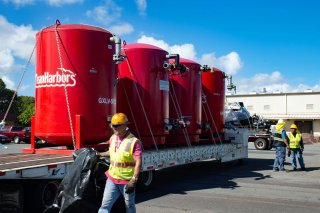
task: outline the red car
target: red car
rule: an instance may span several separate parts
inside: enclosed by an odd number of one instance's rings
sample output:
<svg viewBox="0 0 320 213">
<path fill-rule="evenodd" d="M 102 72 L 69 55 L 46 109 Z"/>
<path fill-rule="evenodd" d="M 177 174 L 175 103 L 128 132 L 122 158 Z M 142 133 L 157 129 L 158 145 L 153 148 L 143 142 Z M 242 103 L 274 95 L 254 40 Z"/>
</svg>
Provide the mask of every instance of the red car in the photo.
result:
<svg viewBox="0 0 320 213">
<path fill-rule="evenodd" d="M 30 143 L 30 128 L 26 127 L 20 127 L 10 126 L 6 126 L 8 127 L 4 127 L 3 130 L 0 131 L 0 134 L 8 137 L 9 141 L 13 141 L 15 143 L 19 143 L 22 141 L 24 141 L 26 143 Z"/>
</svg>

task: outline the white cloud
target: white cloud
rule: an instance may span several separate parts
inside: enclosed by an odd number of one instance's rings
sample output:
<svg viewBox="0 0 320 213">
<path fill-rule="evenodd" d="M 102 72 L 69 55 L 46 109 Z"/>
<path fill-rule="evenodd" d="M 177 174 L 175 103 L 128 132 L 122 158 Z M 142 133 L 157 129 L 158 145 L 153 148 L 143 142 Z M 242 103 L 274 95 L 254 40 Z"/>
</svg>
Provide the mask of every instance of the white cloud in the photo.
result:
<svg viewBox="0 0 320 213">
<path fill-rule="evenodd" d="M 133 26 L 131 24 L 127 23 L 122 23 L 124 24 L 114 25 L 109 28 L 110 32 L 111 32 L 116 35 L 123 35 L 132 33 L 134 30 Z"/>
<path fill-rule="evenodd" d="M 14 62 L 20 59 L 24 60 L 28 60 L 31 54 L 35 44 L 35 38 L 36 30 L 35 32 L 29 24 L 28 26 L 22 25 L 18 26 L 7 21 L 6 18 L 0 15 L 0 69 L 0 74 L 6 72 L 12 71 L 17 69 L 20 66 Z"/>
<path fill-rule="evenodd" d="M 1 78 L 4 82 L 6 84 L 6 88 L 14 90 L 17 89 L 15 87 L 15 83 L 7 76 L 2 76 Z"/>
<path fill-rule="evenodd" d="M 0 50 L 0 69 L 7 69 L 13 66 L 14 62 L 14 57 L 12 55 L 11 50 L 7 48 L 8 49 Z"/>
<path fill-rule="evenodd" d="M 156 40 L 155 38 L 143 35 L 136 41 L 139 43 L 143 43 L 153 45 L 161 48 L 167 51 L 169 51 L 170 47 L 165 41 L 161 40 Z"/>
<path fill-rule="evenodd" d="M 193 44 L 184 44 L 178 45 L 176 44 L 171 46 L 163 40 L 158 40 L 153 37 L 145 36 L 147 35 L 143 35 L 136 41 L 139 43 L 144 43 L 153 45 L 161 48 L 173 54 L 178 53 L 183 58 L 194 60 L 203 65 L 207 65 L 218 68 L 229 74 L 234 74 L 238 72 L 242 68 L 243 64 L 240 57 L 238 53 L 234 52 L 230 52 L 229 54 L 217 58 L 213 53 L 208 53 L 204 54 L 199 58 L 197 58 L 197 53 Z"/>
<path fill-rule="evenodd" d="M 172 53 L 177 53 L 181 56 L 180 57 L 193 60 L 197 60 L 196 56 L 196 52 L 193 44 L 183 44 L 181 45 L 174 45 L 169 47 L 169 52 Z"/>
<path fill-rule="evenodd" d="M 143 35 L 136 41 L 139 43 L 143 43 L 153 45 L 161 48 L 173 54 L 179 54 L 180 56 L 180 57 L 193 60 L 196 60 L 196 54 L 194 46 L 192 44 L 188 44 L 176 45 L 170 46 L 169 44 L 162 40 L 158 40 L 152 37 L 151 37 Z"/>
<path fill-rule="evenodd" d="M 54 6 L 61 6 L 67 4 L 72 4 L 81 3 L 85 0 L 46 0 L 49 5 Z"/>
<path fill-rule="evenodd" d="M 201 64 L 204 64 L 218 68 L 229 74 L 233 75 L 237 73 L 243 66 L 243 62 L 242 62 L 240 57 L 238 53 L 233 51 L 228 54 L 224 56 L 218 57 L 216 57 L 214 53 L 211 53 L 203 54 L 199 60 Z"/>
<path fill-rule="evenodd" d="M 87 16 L 93 19 L 97 22 L 104 25 L 109 25 L 117 20 L 121 17 L 121 12 L 122 8 L 116 5 L 116 3 L 112 0 L 107 0 L 104 5 L 101 5 L 96 7 L 92 10 L 88 10 L 86 13 Z"/>
<path fill-rule="evenodd" d="M 11 3 L 17 6 L 18 7 L 26 5 L 30 5 L 34 4 L 35 0 L 1 0 L 5 3 Z"/>
<path fill-rule="evenodd" d="M 250 78 L 233 78 L 233 82 L 237 87 L 237 93 L 246 94 L 252 92 L 258 92 L 258 93 L 262 92 L 264 88 L 265 88 L 267 92 L 274 92 L 278 91 L 283 92 L 293 92 L 293 87 L 288 84 L 289 83 L 284 82 L 284 79 L 280 71 L 275 71 L 271 73 L 259 73 Z"/>
<path fill-rule="evenodd" d="M 146 15 L 147 1 L 148 0 L 135 0 L 136 4 L 138 8 L 140 16 L 141 15 Z"/>
</svg>

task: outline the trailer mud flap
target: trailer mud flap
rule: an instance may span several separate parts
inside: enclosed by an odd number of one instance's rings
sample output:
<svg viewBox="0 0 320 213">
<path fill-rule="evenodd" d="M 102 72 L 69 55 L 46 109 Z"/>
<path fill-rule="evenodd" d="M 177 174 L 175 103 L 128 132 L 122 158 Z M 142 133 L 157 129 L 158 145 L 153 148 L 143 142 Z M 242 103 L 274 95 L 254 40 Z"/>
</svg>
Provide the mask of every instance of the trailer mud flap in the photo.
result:
<svg viewBox="0 0 320 213">
<path fill-rule="evenodd" d="M 9 184 L 1 182 L 0 183 L 0 212 L 11 213 L 22 213 L 23 211 L 23 198 L 22 185 L 14 184 Z"/>
</svg>

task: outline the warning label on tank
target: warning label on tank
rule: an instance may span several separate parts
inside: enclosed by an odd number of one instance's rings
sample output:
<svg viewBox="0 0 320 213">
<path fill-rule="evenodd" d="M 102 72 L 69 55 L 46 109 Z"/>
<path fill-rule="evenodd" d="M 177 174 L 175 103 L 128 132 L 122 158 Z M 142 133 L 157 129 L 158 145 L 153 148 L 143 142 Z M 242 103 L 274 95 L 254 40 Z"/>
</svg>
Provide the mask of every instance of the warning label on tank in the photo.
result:
<svg viewBox="0 0 320 213">
<path fill-rule="evenodd" d="M 65 86 L 68 87 L 72 87 L 76 85 L 76 78 L 75 80 L 76 74 L 69 70 L 62 68 L 58 68 L 59 71 L 56 71 L 55 75 L 45 71 L 43 75 L 37 75 L 37 73 L 35 77 L 36 87 L 35 85 L 36 88 L 53 87 L 61 87 Z"/>
<path fill-rule="evenodd" d="M 164 80 L 160 80 L 159 82 L 160 88 L 160 90 L 169 91 L 169 82 Z"/>
</svg>

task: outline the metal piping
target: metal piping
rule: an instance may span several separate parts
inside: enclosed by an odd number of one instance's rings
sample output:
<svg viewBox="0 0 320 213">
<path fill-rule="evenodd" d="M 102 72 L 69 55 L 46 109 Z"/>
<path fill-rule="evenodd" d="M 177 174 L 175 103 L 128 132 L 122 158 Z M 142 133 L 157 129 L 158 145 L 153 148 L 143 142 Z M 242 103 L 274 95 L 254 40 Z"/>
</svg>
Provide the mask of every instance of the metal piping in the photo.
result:
<svg viewBox="0 0 320 213">
<path fill-rule="evenodd" d="M 116 64 L 120 64 L 125 58 L 126 56 L 121 54 L 121 39 L 119 37 L 113 36 L 114 37 L 110 37 L 110 42 L 114 43 L 115 45 L 115 54 L 113 56 L 113 60 L 114 60 Z"/>
</svg>

